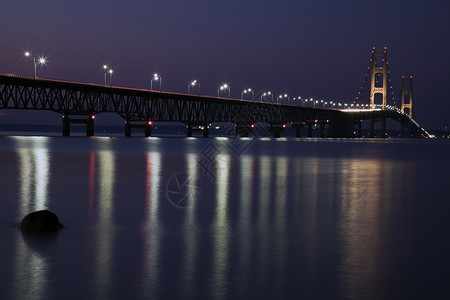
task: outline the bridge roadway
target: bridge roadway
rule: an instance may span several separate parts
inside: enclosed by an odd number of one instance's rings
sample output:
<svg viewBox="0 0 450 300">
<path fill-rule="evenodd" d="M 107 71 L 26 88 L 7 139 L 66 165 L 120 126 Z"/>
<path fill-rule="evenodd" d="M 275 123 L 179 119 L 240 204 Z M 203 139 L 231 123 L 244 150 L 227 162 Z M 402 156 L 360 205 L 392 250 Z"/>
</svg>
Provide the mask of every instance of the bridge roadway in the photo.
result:
<svg viewBox="0 0 450 300">
<path fill-rule="evenodd" d="M 29 77 L 10 75 L 0 75 L 0 109 L 31 110 L 45 110 L 60 113 L 63 117 L 63 135 L 70 135 L 70 123 L 86 123 L 86 134 L 91 137 L 94 133 L 94 123 L 95 115 L 106 112 L 119 114 L 125 121 L 125 136 L 131 136 L 131 127 L 145 127 L 145 135 L 150 137 L 152 122 L 181 122 L 187 125 L 187 136 L 192 135 L 192 130 L 201 129 L 204 136 L 208 136 L 208 126 L 215 122 L 230 122 L 235 124 L 237 132 L 242 136 L 247 136 L 253 129 L 253 124 L 260 123 L 268 125 L 275 137 L 280 136 L 286 123 L 296 128 L 296 136 L 300 136 L 300 128 L 308 126 L 308 136 L 312 136 L 312 128 L 314 124 L 320 125 L 322 138 L 324 135 L 324 128 L 328 125 L 328 137 L 346 138 L 360 136 L 362 120 L 371 120 L 372 130 L 374 121 L 380 121 L 385 125 L 387 117 L 397 121 L 404 127 L 409 128 L 414 135 L 427 137 L 427 132 L 407 116 L 395 110 L 346 110 L 326 109 L 224 98 L 119 87 L 45 79 L 34 79 Z"/>
</svg>

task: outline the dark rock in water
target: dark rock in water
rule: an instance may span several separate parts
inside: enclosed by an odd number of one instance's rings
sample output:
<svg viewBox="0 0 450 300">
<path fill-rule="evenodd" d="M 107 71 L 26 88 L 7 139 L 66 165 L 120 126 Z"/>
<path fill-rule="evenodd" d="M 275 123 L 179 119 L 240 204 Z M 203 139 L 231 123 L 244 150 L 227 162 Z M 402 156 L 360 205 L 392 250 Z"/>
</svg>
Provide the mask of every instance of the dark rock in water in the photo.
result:
<svg viewBox="0 0 450 300">
<path fill-rule="evenodd" d="M 42 210 L 33 212 L 24 217 L 19 227 L 23 230 L 37 232 L 53 232 L 63 227 L 63 225 L 59 223 L 59 219 L 58 219 L 57 215 L 47 210 Z"/>
</svg>

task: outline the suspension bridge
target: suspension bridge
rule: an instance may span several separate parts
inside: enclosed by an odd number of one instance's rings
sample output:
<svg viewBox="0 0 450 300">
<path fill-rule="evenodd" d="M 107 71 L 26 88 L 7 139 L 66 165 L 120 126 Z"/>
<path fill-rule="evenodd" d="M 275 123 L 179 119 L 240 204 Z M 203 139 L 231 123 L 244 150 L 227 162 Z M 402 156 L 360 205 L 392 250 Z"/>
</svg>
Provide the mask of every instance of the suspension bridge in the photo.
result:
<svg viewBox="0 0 450 300">
<path fill-rule="evenodd" d="M 124 128 L 125 136 L 131 136 L 132 128 L 144 128 L 145 136 L 151 136 L 153 123 L 178 122 L 186 124 L 186 135 L 191 137 L 193 131 L 200 130 L 205 138 L 209 135 L 208 129 L 214 122 L 227 122 L 235 124 L 236 133 L 243 137 L 253 133 L 256 124 L 268 127 L 275 137 L 279 137 L 288 125 L 295 128 L 296 137 L 300 137 L 301 129 L 307 127 L 307 136 L 311 138 L 313 127 L 320 127 L 320 137 L 344 138 L 361 137 L 362 121 L 370 121 L 369 136 L 374 137 L 374 123 L 381 122 L 381 137 L 386 137 L 386 120 L 390 119 L 399 122 L 402 134 L 406 127 L 412 136 L 431 137 L 412 117 L 412 78 L 404 78 L 402 85 L 401 109 L 387 105 L 388 85 L 390 73 L 387 66 L 387 50 L 373 50 L 370 69 L 371 79 L 370 96 L 368 100 L 370 105 L 369 109 L 359 109 L 356 105 L 343 109 L 328 109 L 294 105 L 186 94 L 84 83 L 10 75 L 0 75 L 0 109 L 53 111 L 62 115 L 62 136 L 70 136 L 71 123 L 86 123 L 86 136 L 94 136 L 95 116 L 101 113 L 116 113 L 124 119 Z M 361 103 L 362 89 L 353 103 Z"/>
</svg>

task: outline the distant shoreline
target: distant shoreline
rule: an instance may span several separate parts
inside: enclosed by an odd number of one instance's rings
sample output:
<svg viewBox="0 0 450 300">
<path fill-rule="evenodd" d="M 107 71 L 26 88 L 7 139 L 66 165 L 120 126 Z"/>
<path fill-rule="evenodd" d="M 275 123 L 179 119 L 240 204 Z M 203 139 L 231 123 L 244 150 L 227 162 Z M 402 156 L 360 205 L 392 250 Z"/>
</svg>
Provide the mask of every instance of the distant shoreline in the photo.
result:
<svg viewBox="0 0 450 300">
<path fill-rule="evenodd" d="M 62 126 L 58 125 L 28 124 L 0 124 L 0 136 L 62 136 Z M 152 136 L 157 137 L 186 137 L 186 130 L 184 125 L 156 125 L 152 127 Z M 99 125 L 94 127 L 94 136 L 105 137 L 125 137 L 124 126 L 116 125 Z M 213 127 L 209 130 L 210 137 L 225 136 L 232 136 L 236 135 L 231 126 L 224 132 L 227 126 Z M 86 130 L 85 126 L 76 126 L 71 126 L 71 136 L 86 136 Z M 429 130 L 430 134 L 434 134 L 438 138 L 442 138 L 446 139 L 450 138 L 450 132 L 442 130 Z M 282 137 L 295 137 L 294 129 L 289 127 L 282 133 Z M 132 137 L 144 137 L 144 129 L 133 129 Z M 271 137 L 269 130 L 263 131 L 259 130 L 257 136 L 264 137 Z M 399 131 L 395 130 L 388 130 L 390 137 L 397 137 Z M 195 132 L 192 137 L 201 137 L 201 132 Z M 306 137 L 306 129 L 302 135 L 302 139 Z M 363 131 L 363 136 L 367 136 Z"/>
</svg>

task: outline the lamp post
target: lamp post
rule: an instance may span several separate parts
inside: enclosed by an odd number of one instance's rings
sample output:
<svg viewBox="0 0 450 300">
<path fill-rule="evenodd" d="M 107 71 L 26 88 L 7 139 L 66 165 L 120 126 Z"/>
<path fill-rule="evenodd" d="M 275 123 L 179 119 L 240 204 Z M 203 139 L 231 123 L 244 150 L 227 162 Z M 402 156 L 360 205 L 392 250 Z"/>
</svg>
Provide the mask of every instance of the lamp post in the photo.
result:
<svg viewBox="0 0 450 300">
<path fill-rule="evenodd" d="M 104 64 L 102 67 L 102 68 L 104 72 L 104 84 L 105 86 L 107 85 L 107 81 L 108 67 L 109 69 L 108 65 Z"/>
<path fill-rule="evenodd" d="M 287 94 L 283 94 L 285 95 L 279 95 L 277 98 L 277 104 L 278 102 L 279 104 L 278 99 L 280 99 L 280 104 L 283 98 L 286 99 L 287 99 L 287 104 L 289 104 L 289 98 Z"/>
<path fill-rule="evenodd" d="M 267 92 L 265 92 L 261 94 L 261 102 L 263 102 L 263 100 L 266 96 L 270 96 L 271 98 L 271 102 L 273 102 L 273 94 L 269 91 Z"/>
<path fill-rule="evenodd" d="M 230 99 L 230 88 L 229 84 L 225 83 L 221 85 L 220 84 L 218 91 L 218 97 L 220 97 L 220 92 L 223 91 L 228 90 L 228 96 Z"/>
<path fill-rule="evenodd" d="M 153 90 L 153 81 L 158 82 L 159 80 L 159 90 L 161 91 L 162 78 L 159 74 L 155 73 L 154 72 L 153 77 L 151 81 L 151 90 Z"/>
<path fill-rule="evenodd" d="M 188 86 L 187 89 L 188 87 L 188 94 L 190 94 L 192 88 L 195 88 L 193 87 L 198 86 L 198 90 L 200 93 L 200 84 L 197 80 L 193 80 Z"/>
<path fill-rule="evenodd" d="M 244 95 L 248 93 L 251 93 L 252 95 L 251 100 L 253 100 L 254 96 L 254 91 L 250 88 L 248 88 L 241 92 L 241 100 L 243 100 Z"/>
<path fill-rule="evenodd" d="M 26 51 L 24 55 L 27 57 L 32 57 L 34 62 L 34 79 L 38 78 L 37 77 L 36 75 L 37 71 L 37 63 L 44 65 L 46 62 L 45 58 L 41 57 L 37 60 L 36 57 L 31 54 L 31 52 L 27 51 Z"/>
<path fill-rule="evenodd" d="M 110 76 L 110 85 L 112 88 L 112 78 L 113 70 L 111 69 L 110 68 L 108 72 Z"/>
<path fill-rule="evenodd" d="M 300 103 L 300 100 L 303 106 L 303 101 L 301 97 L 301 96 L 297 97 L 294 97 L 292 100 L 292 104 L 295 104 L 295 100 L 298 100 Z M 297 105 L 301 105 L 299 104 L 301 103 L 297 104 Z"/>
</svg>

